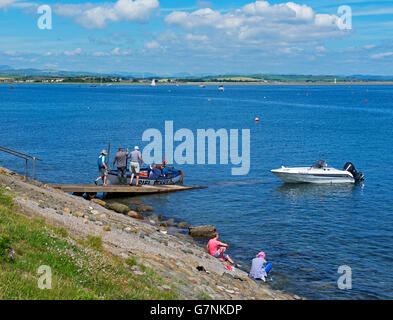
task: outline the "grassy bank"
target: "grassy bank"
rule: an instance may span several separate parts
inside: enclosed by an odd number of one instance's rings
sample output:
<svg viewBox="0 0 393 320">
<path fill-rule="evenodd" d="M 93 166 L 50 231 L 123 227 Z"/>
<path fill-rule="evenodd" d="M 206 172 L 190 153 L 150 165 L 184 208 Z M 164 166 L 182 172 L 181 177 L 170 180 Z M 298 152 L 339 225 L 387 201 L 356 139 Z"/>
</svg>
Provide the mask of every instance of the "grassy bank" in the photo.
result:
<svg viewBox="0 0 393 320">
<path fill-rule="evenodd" d="M 18 213 L 10 193 L 0 186 L 0 299 L 174 299 L 178 298 L 173 289 L 163 290 L 157 286 L 165 285 L 164 281 L 151 270 L 142 265 L 133 257 L 123 260 L 103 251 L 101 238 L 91 236 L 84 240 L 72 239 L 65 229 L 59 229 L 47 224 L 41 219 L 27 217 Z M 50 266 L 52 273 L 52 289 L 38 289 L 38 281 L 41 276 L 38 272 L 38 268 L 42 265 Z M 15 254 L 13 254 L 14 260 L 9 256 L 9 247 L 13 247 Z"/>
</svg>

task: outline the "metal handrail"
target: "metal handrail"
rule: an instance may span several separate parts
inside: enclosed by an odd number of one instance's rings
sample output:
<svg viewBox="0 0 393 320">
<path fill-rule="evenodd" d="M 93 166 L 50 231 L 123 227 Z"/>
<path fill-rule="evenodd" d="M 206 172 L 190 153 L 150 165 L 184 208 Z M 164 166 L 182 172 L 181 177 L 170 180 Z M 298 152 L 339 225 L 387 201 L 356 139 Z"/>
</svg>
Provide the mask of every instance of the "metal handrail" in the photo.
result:
<svg viewBox="0 0 393 320">
<path fill-rule="evenodd" d="M 44 161 L 40 159 L 33 156 L 16 151 L 2 146 L 0 146 L 0 151 L 13 155 L 20 158 L 25 159 L 26 163 L 25 167 L 26 169 L 25 177 L 28 178 L 27 170 L 28 162 L 29 158 L 33 160 L 33 168 L 34 166 L 33 173 L 33 179 L 36 180 L 35 168 L 36 166 L 36 160 L 40 161 Z"/>
</svg>

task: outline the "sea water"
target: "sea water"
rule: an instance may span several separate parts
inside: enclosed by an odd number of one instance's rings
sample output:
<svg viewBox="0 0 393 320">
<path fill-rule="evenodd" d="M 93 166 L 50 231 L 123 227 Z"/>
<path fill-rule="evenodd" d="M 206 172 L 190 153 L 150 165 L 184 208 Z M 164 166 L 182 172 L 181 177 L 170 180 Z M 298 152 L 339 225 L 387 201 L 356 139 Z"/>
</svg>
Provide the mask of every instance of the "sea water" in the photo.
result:
<svg viewBox="0 0 393 320">
<path fill-rule="evenodd" d="M 15 85 L 12 91 L 9 85 L 0 85 L 0 145 L 33 155 L 45 161 L 37 164 L 37 177 L 43 181 L 53 183 L 91 183 L 98 176 L 97 159 L 100 152 L 111 144 L 111 159 L 119 146 L 132 148 L 137 144 L 141 150 L 149 143 L 142 141 L 143 132 L 152 127 L 164 133 L 165 121 L 173 121 L 174 131 L 185 127 L 195 133 L 197 129 L 250 129 L 250 170 L 248 175 L 236 176 L 231 175 L 232 165 L 209 164 L 180 165 L 185 174 L 184 183 L 208 186 L 206 189 L 143 197 L 144 202 L 153 205 L 155 213 L 187 222 L 192 225 L 210 224 L 215 225 L 222 241 L 229 243 L 229 254 L 247 270 L 253 257 L 260 251 L 266 252 L 268 262 L 273 262 L 270 283 L 274 288 L 316 299 L 392 299 L 393 275 L 391 271 L 393 266 L 393 199 L 392 195 L 393 175 L 393 86 L 372 85 L 276 86 L 226 86 L 224 92 L 218 91 L 217 86 L 159 86 L 155 87 L 119 85 L 91 87 L 87 85 Z M 345 162 L 350 161 L 367 177 L 362 185 L 285 185 L 268 171 L 283 165 L 311 165 L 319 158 L 325 159 L 329 165 L 341 169 Z M 0 152 L 0 164 L 24 174 L 24 161 Z M 350 289 L 339 289 L 339 266 L 350 266 L 352 279 Z M 31 161 L 28 174 L 33 174 Z"/>
</svg>

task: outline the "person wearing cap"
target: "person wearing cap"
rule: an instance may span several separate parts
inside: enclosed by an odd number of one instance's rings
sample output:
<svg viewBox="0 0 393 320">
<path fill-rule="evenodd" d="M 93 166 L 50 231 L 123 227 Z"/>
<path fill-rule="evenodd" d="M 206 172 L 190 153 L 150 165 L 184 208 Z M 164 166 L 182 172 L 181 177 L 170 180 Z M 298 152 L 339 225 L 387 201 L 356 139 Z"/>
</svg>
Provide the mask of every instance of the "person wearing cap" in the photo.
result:
<svg viewBox="0 0 393 320">
<path fill-rule="evenodd" d="M 106 150 L 102 150 L 102 151 L 97 161 L 98 167 L 100 174 L 100 176 L 93 182 L 97 185 L 99 180 L 101 179 L 103 180 L 103 184 L 104 186 L 106 185 L 107 173 L 107 169 L 106 158 L 107 154 Z"/>
<path fill-rule="evenodd" d="M 250 272 L 249 277 L 251 277 L 257 280 L 263 280 L 265 283 L 268 272 L 272 269 L 272 264 L 267 262 L 265 259 L 267 255 L 263 252 L 259 252 L 256 256 L 252 261 L 252 263 Z"/>
<path fill-rule="evenodd" d="M 131 186 L 134 178 L 134 175 L 136 175 L 136 186 L 140 186 L 139 181 L 139 176 L 140 168 L 139 161 L 141 162 L 141 166 L 143 166 L 143 160 L 138 146 L 135 146 L 133 152 L 131 152 L 129 157 L 130 159 L 130 167 L 131 175 L 130 184 Z"/>
</svg>

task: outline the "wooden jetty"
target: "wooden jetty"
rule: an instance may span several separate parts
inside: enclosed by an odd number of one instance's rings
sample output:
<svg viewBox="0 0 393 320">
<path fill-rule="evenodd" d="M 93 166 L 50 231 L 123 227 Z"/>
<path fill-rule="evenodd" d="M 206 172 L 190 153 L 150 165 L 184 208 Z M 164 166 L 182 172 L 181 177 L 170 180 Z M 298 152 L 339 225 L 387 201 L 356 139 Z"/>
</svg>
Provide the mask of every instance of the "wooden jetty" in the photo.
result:
<svg viewBox="0 0 393 320">
<path fill-rule="evenodd" d="M 104 186 L 100 185 L 76 184 L 51 184 L 50 186 L 54 188 L 59 189 L 65 192 L 70 192 L 76 194 L 81 194 L 114 193 L 146 194 L 163 193 L 175 192 L 180 191 L 198 189 L 202 189 L 206 187 L 198 186 L 176 185 L 144 185 L 140 187 L 123 185 L 112 185 Z"/>
</svg>

